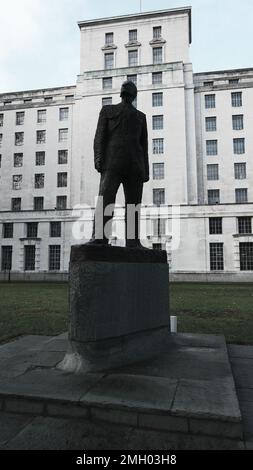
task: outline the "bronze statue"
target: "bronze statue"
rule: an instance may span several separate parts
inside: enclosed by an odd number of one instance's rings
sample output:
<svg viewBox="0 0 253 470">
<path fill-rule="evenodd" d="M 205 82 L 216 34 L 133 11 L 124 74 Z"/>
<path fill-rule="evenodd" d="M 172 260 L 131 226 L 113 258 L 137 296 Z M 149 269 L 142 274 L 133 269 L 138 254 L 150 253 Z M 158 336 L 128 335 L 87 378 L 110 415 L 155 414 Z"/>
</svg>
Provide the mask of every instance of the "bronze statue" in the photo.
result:
<svg viewBox="0 0 253 470">
<path fill-rule="evenodd" d="M 105 235 L 104 230 L 105 226 L 112 221 L 113 211 L 109 215 L 105 213 L 106 207 L 112 204 L 114 208 L 117 191 L 122 182 L 125 196 L 126 214 L 125 220 L 126 232 L 126 247 L 142 247 L 139 237 L 140 225 L 140 206 L 142 198 L 143 187 L 143 183 L 149 181 L 148 143 L 148 139 L 146 118 L 145 114 L 137 110 L 132 104 L 137 95 L 137 89 L 134 83 L 128 80 L 122 84 L 121 93 L 122 102 L 116 105 L 108 105 L 103 107 L 100 113 L 94 143 L 95 168 L 101 174 L 101 178 L 99 190 L 99 199 L 102 203 L 98 203 L 95 213 L 94 225 L 92 239 L 91 243 L 97 243 L 108 244 L 108 239 Z M 131 205 L 138 206 L 134 214 L 134 228 L 133 235 L 129 238 L 129 231 L 130 218 L 127 209 Z M 102 222 L 99 230 L 98 225 L 102 217 Z"/>
</svg>

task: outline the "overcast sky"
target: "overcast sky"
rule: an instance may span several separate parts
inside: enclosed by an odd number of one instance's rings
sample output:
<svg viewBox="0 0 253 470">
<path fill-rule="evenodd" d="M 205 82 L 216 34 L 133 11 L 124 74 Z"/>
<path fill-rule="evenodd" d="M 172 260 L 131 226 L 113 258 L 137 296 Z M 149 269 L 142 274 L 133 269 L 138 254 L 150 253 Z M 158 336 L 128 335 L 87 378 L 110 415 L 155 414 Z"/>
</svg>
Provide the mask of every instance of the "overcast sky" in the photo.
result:
<svg viewBox="0 0 253 470">
<path fill-rule="evenodd" d="M 76 76 L 79 72 L 79 29 L 77 25 L 77 21 L 88 19 L 140 12 L 140 0 L 0 0 L 0 93 L 14 91 L 59 86 L 75 84 Z M 146 11 L 171 8 L 190 5 L 193 7 L 193 42 L 191 48 L 191 59 L 195 72 L 233 68 L 253 67 L 253 49 L 252 45 L 253 17 L 253 0 L 190 0 L 142 0 L 142 11 Z"/>
</svg>

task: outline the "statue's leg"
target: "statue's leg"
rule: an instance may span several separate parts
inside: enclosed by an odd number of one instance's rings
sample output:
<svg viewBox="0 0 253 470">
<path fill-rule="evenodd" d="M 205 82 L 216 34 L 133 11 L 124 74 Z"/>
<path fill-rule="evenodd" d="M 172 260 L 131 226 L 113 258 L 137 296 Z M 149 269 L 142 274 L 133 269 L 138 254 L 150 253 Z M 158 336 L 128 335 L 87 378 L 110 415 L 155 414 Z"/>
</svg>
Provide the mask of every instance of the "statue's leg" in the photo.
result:
<svg viewBox="0 0 253 470">
<path fill-rule="evenodd" d="M 140 240 L 140 211 L 142 198 L 143 188 L 143 184 L 142 180 L 138 174 L 132 173 L 123 181 L 123 185 L 125 197 L 125 226 L 126 246 L 130 247 L 133 246 L 141 247 Z"/>
</svg>

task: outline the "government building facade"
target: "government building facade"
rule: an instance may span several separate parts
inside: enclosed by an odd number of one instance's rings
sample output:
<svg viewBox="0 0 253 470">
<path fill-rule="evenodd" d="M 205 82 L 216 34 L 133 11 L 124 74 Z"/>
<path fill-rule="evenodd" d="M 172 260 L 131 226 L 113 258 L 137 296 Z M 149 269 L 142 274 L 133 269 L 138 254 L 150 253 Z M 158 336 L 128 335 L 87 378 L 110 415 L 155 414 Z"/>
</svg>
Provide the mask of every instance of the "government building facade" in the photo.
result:
<svg viewBox="0 0 253 470">
<path fill-rule="evenodd" d="M 99 183 L 99 175 L 94 168 L 93 143 L 98 117 L 102 106 L 119 103 L 121 83 L 128 79 L 136 83 L 138 94 L 135 106 L 146 114 L 149 134 L 150 181 L 144 187 L 142 215 L 142 243 L 151 248 L 167 250 L 172 280 L 249 281 L 253 281 L 253 241 L 252 228 L 253 204 L 253 69 L 229 70 L 194 74 L 189 54 L 191 41 L 191 9 L 187 7 L 79 22 L 81 37 L 80 70 L 75 86 L 0 94 L 0 279 L 67 280 L 71 245 L 85 242 L 90 238 L 93 214 Z M 123 192 L 121 188 L 117 199 L 111 244 L 124 246 L 124 225 Z"/>
</svg>

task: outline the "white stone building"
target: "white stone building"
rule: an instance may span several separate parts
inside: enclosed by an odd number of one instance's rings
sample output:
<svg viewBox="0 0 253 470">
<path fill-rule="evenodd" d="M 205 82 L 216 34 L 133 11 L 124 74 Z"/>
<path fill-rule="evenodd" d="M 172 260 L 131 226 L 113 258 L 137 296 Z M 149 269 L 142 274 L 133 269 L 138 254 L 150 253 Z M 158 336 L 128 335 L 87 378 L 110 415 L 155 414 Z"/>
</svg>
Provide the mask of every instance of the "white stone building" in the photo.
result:
<svg viewBox="0 0 253 470">
<path fill-rule="evenodd" d="M 137 107 L 147 115 L 149 139 L 150 181 L 145 185 L 142 216 L 143 242 L 147 247 L 166 248 L 173 280 L 238 280 L 253 281 L 253 240 L 252 229 L 253 203 L 253 119 L 251 113 L 253 102 L 253 69 L 194 74 L 189 55 L 191 40 L 191 8 L 183 8 L 80 22 L 81 42 L 80 72 L 75 86 L 4 94 L 0 95 L 0 246 L 0 278 L 27 279 L 66 279 L 71 244 L 83 242 L 77 235 L 83 228 L 87 239 L 91 230 L 92 216 L 100 178 L 94 168 L 93 141 L 101 105 L 119 102 L 121 83 L 128 78 L 136 82 L 138 88 Z M 119 190 L 112 243 L 122 245 L 124 229 L 123 191 Z M 83 220 L 79 226 L 76 222 L 81 214 Z M 73 208 L 84 207 L 81 213 Z"/>
</svg>

